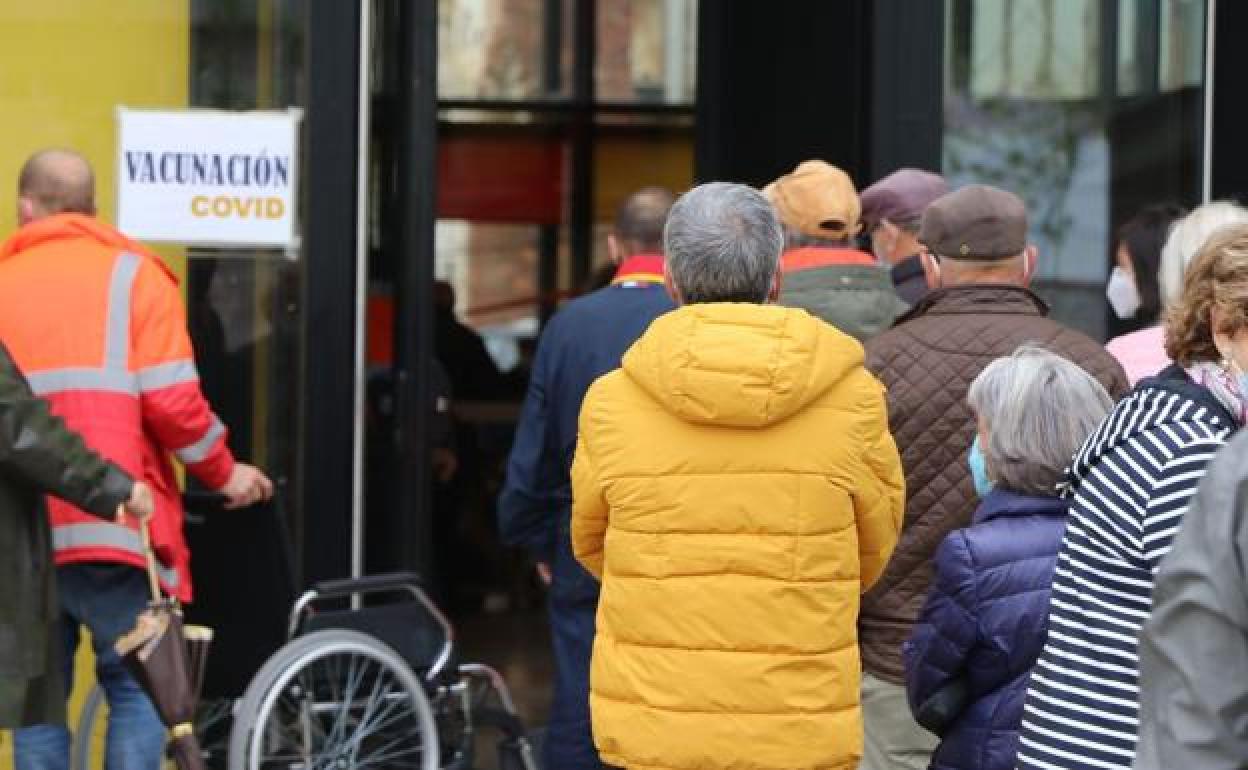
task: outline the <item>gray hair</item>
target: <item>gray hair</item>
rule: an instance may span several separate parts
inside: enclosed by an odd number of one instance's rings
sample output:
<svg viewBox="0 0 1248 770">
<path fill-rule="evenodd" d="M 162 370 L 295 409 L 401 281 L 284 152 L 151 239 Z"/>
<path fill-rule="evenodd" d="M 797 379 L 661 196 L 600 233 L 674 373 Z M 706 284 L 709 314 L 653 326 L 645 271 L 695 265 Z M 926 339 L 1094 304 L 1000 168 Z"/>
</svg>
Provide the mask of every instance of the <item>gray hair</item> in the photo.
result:
<svg viewBox="0 0 1248 770">
<path fill-rule="evenodd" d="M 772 206 L 758 190 L 740 184 L 713 182 L 696 187 L 682 195 L 672 207 L 664 231 L 665 254 L 671 279 L 684 304 L 711 302 L 765 302 L 772 288 L 784 242 L 782 227 Z"/>
<path fill-rule="evenodd" d="M 1216 231 L 1230 226 L 1248 224 L 1248 209 L 1227 201 L 1217 201 L 1200 206 L 1173 224 L 1161 252 L 1158 277 L 1162 308 L 1173 306 L 1181 297 L 1187 268 L 1204 245 Z"/>
<path fill-rule="evenodd" d="M 1001 487 L 1024 494 L 1053 495 L 1074 453 L 1111 410 L 1113 402 L 1103 386 L 1082 368 L 1060 356 L 1036 346 L 1024 345 L 1009 356 L 993 360 L 971 384 L 967 397 L 968 404 L 988 429 L 988 443 L 981 446 L 990 477 Z"/>
</svg>

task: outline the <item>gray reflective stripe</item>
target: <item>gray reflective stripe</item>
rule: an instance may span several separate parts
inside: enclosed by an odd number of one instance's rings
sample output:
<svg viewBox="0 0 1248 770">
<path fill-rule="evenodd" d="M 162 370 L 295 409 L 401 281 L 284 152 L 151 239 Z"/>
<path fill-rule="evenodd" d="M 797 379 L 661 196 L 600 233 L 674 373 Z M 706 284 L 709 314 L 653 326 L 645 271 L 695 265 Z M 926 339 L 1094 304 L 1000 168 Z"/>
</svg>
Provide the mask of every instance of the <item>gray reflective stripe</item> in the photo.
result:
<svg viewBox="0 0 1248 770">
<path fill-rule="evenodd" d="M 182 462 L 188 465 L 201 462 L 206 458 L 216 442 L 225 432 L 225 426 L 214 416 L 213 424 L 199 440 L 188 446 L 175 450 L 174 454 Z"/>
<path fill-rule="evenodd" d="M 102 522 L 92 522 L 55 527 L 53 531 L 53 545 L 56 552 L 82 548 L 112 548 L 141 556 L 145 555 L 139 533 L 124 526 Z M 166 567 L 157 562 L 157 570 L 161 579 L 169 588 L 176 590 L 179 583 L 179 576 L 176 570 Z"/>
<path fill-rule="evenodd" d="M 138 389 L 142 392 L 148 392 L 176 385 L 198 381 L 197 369 L 192 361 L 188 359 L 158 365 L 142 369 L 137 373 L 138 383 Z"/>
<path fill-rule="evenodd" d="M 104 368 L 108 370 L 127 371 L 130 339 L 131 296 L 134 281 L 142 259 L 133 253 L 123 252 L 118 256 L 110 282 L 108 300 L 108 312 L 106 329 Z"/>
<path fill-rule="evenodd" d="M 112 392 L 137 396 L 140 391 L 139 378 L 128 371 L 130 319 L 132 287 L 143 258 L 128 252 L 121 252 L 114 266 L 108 289 L 108 305 L 105 329 L 104 359 L 102 368 L 76 367 L 44 370 L 28 374 L 27 379 L 36 395 L 45 396 L 63 392 L 83 390 Z"/>
<path fill-rule="evenodd" d="M 139 384 L 137 378 L 128 372 L 85 368 L 64 368 L 47 370 L 26 375 L 32 389 L 37 395 L 46 396 L 67 391 L 88 390 L 121 393 L 133 396 L 139 395 Z"/>
</svg>

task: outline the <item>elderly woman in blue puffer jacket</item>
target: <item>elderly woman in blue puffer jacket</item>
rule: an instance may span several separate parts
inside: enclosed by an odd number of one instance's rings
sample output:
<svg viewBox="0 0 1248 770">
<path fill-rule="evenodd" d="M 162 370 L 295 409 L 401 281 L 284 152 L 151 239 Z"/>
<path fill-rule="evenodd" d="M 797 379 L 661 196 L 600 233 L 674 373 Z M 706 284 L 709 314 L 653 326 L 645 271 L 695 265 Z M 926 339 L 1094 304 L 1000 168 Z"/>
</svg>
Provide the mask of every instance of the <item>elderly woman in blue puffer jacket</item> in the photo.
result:
<svg viewBox="0 0 1248 770">
<path fill-rule="evenodd" d="M 1112 403 L 1104 388 L 1081 368 L 1054 353 L 1026 346 L 986 367 L 969 389 L 968 402 L 978 418 L 978 435 L 967 456 L 981 501 L 969 527 L 949 533 L 937 552 L 933 587 L 912 636 L 904 647 L 909 702 L 918 722 L 942 738 L 930 766 L 934 770 L 1013 770 L 1029 674 L 1045 642 L 1051 582 L 1065 527 L 1067 503 L 1058 497 L 1063 471 L 1075 451 L 1111 409 Z"/>
</svg>

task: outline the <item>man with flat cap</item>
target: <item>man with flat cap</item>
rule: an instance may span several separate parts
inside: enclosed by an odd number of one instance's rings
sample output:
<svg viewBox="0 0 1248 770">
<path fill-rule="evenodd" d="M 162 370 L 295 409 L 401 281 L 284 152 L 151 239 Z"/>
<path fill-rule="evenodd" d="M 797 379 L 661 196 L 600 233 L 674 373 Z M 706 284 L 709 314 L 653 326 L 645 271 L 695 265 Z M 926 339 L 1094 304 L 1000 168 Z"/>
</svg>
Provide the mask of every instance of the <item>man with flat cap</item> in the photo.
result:
<svg viewBox="0 0 1248 770">
<path fill-rule="evenodd" d="M 890 429 L 902 455 L 908 498 L 901 539 L 881 579 L 863 598 L 859 619 L 863 673 L 864 756 L 860 770 L 926 769 L 938 740 L 912 720 L 906 698 L 902 649 L 928 593 L 935 550 L 950 530 L 967 526 L 978 501 L 966 457 L 977 427 L 965 399 L 970 383 L 990 361 L 1009 354 L 1024 343 L 1037 344 L 1068 358 L 1097 378 L 1116 399 L 1130 388 L 1121 366 L 1095 341 L 1050 319 L 1044 302 L 1027 288 L 1036 268 L 1037 250 L 1026 242 L 1027 218 L 1023 201 L 1011 192 L 973 184 L 940 197 L 926 208 L 918 231 L 924 272 L 930 290 L 894 327 L 866 344 L 867 366 L 888 388 Z"/>
<path fill-rule="evenodd" d="M 890 174 L 864 190 L 861 196 L 863 226 L 870 237 L 873 252 L 882 263 L 890 267 L 890 276 L 899 297 L 909 305 L 914 305 L 928 290 L 920 256 L 921 248 L 918 237 L 921 218 L 928 205 L 949 192 L 949 185 L 939 174 L 912 168 L 904 168 Z"/>
</svg>

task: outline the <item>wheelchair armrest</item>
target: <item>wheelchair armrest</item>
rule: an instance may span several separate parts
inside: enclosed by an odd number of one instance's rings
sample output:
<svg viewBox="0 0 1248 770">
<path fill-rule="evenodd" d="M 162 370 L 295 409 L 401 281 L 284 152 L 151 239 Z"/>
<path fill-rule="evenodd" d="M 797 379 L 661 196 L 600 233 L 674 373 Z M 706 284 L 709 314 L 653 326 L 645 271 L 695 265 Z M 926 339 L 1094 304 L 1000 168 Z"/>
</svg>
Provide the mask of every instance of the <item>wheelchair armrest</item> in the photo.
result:
<svg viewBox="0 0 1248 770">
<path fill-rule="evenodd" d="M 397 572 L 356 578 L 338 579 L 318 582 L 311 587 L 320 599 L 338 596 L 345 596 L 358 593 L 373 593 L 394 590 L 420 590 L 422 581 L 418 574 L 411 572 Z"/>
<path fill-rule="evenodd" d="M 444 641 L 441 649 L 426 675 L 427 680 L 433 682 L 450 661 L 453 653 L 454 631 L 449 621 L 423 589 L 419 575 L 412 572 L 397 572 L 356 578 L 323 581 L 315 584 L 296 601 L 290 613 L 288 625 L 288 638 L 294 638 L 298 632 L 305 614 L 319 601 L 362 594 L 395 591 L 407 591 L 417 603 L 423 606 L 441 630 Z"/>
</svg>

